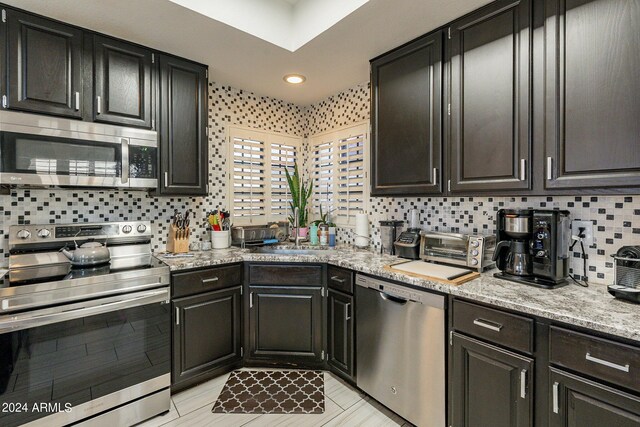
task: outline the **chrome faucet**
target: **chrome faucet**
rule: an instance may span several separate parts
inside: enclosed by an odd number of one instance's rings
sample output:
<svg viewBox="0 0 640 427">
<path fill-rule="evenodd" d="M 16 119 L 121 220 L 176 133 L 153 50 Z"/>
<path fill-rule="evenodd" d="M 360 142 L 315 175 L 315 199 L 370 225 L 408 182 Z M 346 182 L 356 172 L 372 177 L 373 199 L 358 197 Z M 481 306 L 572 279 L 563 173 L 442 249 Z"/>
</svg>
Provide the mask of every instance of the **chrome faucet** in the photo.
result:
<svg viewBox="0 0 640 427">
<path fill-rule="evenodd" d="M 299 232 L 299 207 L 296 206 L 294 209 L 294 215 L 293 213 L 294 218 L 294 222 L 295 242 L 295 246 L 299 248 L 299 239 L 300 241 Z"/>
</svg>

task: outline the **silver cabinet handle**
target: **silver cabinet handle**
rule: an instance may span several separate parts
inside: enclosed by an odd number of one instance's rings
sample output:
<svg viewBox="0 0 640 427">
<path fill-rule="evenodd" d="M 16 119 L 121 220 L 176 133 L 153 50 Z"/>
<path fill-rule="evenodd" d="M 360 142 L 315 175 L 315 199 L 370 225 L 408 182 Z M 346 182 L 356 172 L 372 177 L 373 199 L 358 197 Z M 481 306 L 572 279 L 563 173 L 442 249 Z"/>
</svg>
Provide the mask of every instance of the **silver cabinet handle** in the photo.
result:
<svg viewBox="0 0 640 427">
<path fill-rule="evenodd" d="M 249 297 L 249 302 L 250 308 L 253 308 L 253 292 L 250 292 Z"/>
<path fill-rule="evenodd" d="M 165 171 L 164 174 L 164 187 L 167 188 L 168 186 L 168 172 Z"/>
<path fill-rule="evenodd" d="M 496 324 L 480 319 L 475 319 L 473 322 L 474 325 L 482 327 L 499 333 L 503 326 L 504 325 Z"/>
<path fill-rule="evenodd" d="M 350 310 L 351 306 L 351 303 L 347 303 L 345 306 L 345 320 L 350 320 L 351 318 Z"/>
<path fill-rule="evenodd" d="M 76 91 L 75 94 L 75 110 L 78 111 L 80 110 L 80 92 Z"/>
<path fill-rule="evenodd" d="M 341 278 L 338 276 L 333 276 L 329 279 L 331 280 L 340 283 L 345 283 L 345 279 Z"/>
<path fill-rule="evenodd" d="M 212 278 L 206 279 L 202 279 L 202 283 L 203 285 L 209 283 L 217 282 L 219 279 L 218 277 L 214 277 Z"/>
<path fill-rule="evenodd" d="M 176 307 L 175 310 L 176 325 L 180 325 L 180 312 L 179 307 Z"/>
<path fill-rule="evenodd" d="M 526 179 L 526 159 L 521 159 L 520 162 L 520 179 L 521 181 L 525 181 Z"/>
<path fill-rule="evenodd" d="M 523 369 L 520 374 L 520 397 L 524 399 L 526 398 L 526 382 L 527 370 Z"/>
<path fill-rule="evenodd" d="M 554 382 L 552 389 L 552 407 L 553 413 L 558 414 L 559 412 L 559 384 L 558 382 Z"/>
<path fill-rule="evenodd" d="M 438 177 L 438 170 L 437 168 L 433 168 L 433 184 L 436 185 L 438 181 L 437 179 Z"/>
<path fill-rule="evenodd" d="M 630 365 L 628 364 L 622 365 L 611 362 L 595 357 L 591 356 L 590 353 L 587 352 L 585 357 L 587 361 L 593 362 L 602 365 L 615 369 L 628 373 L 629 371 Z"/>
<path fill-rule="evenodd" d="M 101 96 L 97 96 L 96 103 L 96 114 L 101 114 L 102 110 L 101 100 Z"/>
<path fill-rule="evenodd" d="M 553 160 L 551 156 L 547 157 L 546 168 L 546 176 L 547 180 L 552 180 L 553 178 L 553 169 L 552 171 L 553 164 Z"/>
<path fill-rule="evenodd" d="M 129 140 L 125 138 L 121 138 L 121 147 L 122 165 L 121 182 L 124 184 L 128 183 L 130 171 L 129 158 Z"/>
</svg>

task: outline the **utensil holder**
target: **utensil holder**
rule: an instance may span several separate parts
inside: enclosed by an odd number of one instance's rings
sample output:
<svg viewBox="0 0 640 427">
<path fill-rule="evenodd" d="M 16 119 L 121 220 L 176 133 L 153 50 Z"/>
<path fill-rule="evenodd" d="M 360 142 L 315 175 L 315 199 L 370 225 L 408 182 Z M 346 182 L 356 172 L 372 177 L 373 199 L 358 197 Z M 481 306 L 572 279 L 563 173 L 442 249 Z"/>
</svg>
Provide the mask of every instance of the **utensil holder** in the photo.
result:
<svg viewBox="0 0 640 427">
<path fill-rule="evenodd" d="M 219 231 L 211 230 L 211 241 L 213 249 L 224 249 L 230 247 L 230 230 L 225 230 Z"/>
<path fill-rule="evenodd" d="M 166 248 L 167 251 L 173 253 L 185 253 L 189 251 L 189 246 L 190 228 L 181 229 L 175 226 L 176 225 L 171 225 L 169 229 L 168 238 Z"/>
</svg>

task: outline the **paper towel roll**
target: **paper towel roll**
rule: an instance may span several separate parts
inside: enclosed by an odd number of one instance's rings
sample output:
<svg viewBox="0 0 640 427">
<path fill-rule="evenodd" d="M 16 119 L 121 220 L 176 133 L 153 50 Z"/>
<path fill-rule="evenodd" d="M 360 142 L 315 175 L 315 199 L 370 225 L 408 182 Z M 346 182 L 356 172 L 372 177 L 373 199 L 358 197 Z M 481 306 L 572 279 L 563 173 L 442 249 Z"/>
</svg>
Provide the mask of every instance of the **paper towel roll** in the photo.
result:
<svg viewBox="0 0 640 427">
<path fill-rule="evenodd" d="M 357 213 L 355 219 L 356 219 L 355 224 L 355 245 L 361 248 L 365 248 L 369 246 L 369 226 L 368 215 L 364 213 Z"/>
</svg>

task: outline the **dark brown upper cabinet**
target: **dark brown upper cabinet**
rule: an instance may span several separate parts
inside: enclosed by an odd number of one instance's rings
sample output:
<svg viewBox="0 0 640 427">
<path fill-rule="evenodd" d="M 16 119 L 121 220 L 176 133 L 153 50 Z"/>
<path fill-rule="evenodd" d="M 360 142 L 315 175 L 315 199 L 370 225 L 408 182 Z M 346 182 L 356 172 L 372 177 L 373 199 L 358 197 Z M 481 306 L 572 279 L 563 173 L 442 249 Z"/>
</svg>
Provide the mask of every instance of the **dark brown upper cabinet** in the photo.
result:
<svg viewBox="0 0 640 427">
<path fill-rule="evenodd" d="M 7 90 L 5 108 L 69 117 L 82 117 L 82 53 L 82 30 L 60 23 L 10 9 L 5 9 L 7 22 Z"/>
<path fill-rule="evenodd" d="M 160 119 L 159 127 L 160 139 L 160 173 L 159 194 L 196 195 L 207 195 L 208 146 L 207 137 L 207 68 L 202 65 L 167 55 L 159 55 L 160 92 L 159 101 Z"/>
<path fill-rule="evenodd" d="M 120 125 L 152 128 L 152 59 L 155 55 L 148 49 L 117 40 L 97 35 L 93 37 L 94 59 L 94 120 L 102 122 Z"/>
<path fill-rule="evenodd" d="M 544 0 L 546 16 L 545 33 L 546 53 L 545 86 L 545 189 L 576 188 L 640 187 L 640 79 L 638 75 L 640 68 L 640 1 L 574 0 Z"/>
<path fill-rule="evenodd" d="M 372 179 L 371 194 L 375 196 L 432 194 L 442 193 L 442 142 L 441 121 L 442 99 L 442 31 L 437 31 L 371 61 L 371 76 L 372 94 L 371 103 Z"/>
<path fill-rule="evenodd" d="M 530 46 L 531 41 L 530 32 L 531 6 L 529 0 L 512 1 L 499 0 L 451 24 L 448 45 L 449 76 L 448 83 L 450 110 L 449 122 L 450 176 L 449 190 L 454 193 L 520 189 L 525 190 L 531 187 L 530 126 L 531 109 Z"/>
</svg>

